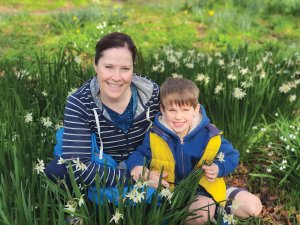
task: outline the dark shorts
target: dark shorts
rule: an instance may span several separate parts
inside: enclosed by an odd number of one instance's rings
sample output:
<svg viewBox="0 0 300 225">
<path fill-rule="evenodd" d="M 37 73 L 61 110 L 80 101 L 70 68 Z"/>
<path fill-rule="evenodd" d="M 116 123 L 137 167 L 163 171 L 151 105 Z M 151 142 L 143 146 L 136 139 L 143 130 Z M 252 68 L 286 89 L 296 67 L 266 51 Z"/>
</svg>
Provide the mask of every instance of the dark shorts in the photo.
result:
<svg viewBox="0 0 300 225">
<path fill-rule="evenodd" d="M 244 188 L 240 188 L 228 186 L 226 188 L 226 197 L 227 201 L 225 206 L 225 210 L 227 214 L 230 214 L 231 212 L 231 208 L 232 202 L 235 198 L 238 193 L 242 191 L 246 191 L 248 190 Z M 197 195 L 199 195 L 207 197 L 212 198 L 212 197 L 203 187 L 199 186 L 197 189 Z"/>
</svg>

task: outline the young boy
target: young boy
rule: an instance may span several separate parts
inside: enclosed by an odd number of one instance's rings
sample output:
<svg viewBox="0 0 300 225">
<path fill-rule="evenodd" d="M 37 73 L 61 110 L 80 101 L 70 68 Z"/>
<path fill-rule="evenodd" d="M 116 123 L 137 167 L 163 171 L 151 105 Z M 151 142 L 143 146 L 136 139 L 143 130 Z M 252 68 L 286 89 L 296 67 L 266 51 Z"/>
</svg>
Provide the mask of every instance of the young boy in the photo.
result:
<svg viewBox="0 0 300 225">
<path fill-rule="evenodd" d="M 192 81 L 182 78 L 168 78 L 162 85 L 160 91 L 160 112 L 156 116 L 153 125 L 146 135 L 142 144 L 129 157 L 126 163 L 131 174 L 136 181 L 142 173 L 145 157 L 150 166 L 150 171 L 160 171 L 164 166 L 164 172 L 162 185 L 169 187 L 170 183 L 176 183 L 188 176 L 194 169 L 202 165 L 205 175 L 199 182 L 200 186 L 199 194 L 195 202 L 191 205 L 190 209 L 195 209 L 225 200 L 227 198 L 234 198 L 235 202 L 240 207 L 231 207 L 234 214 L 241 217 L 256 216 L 261 212 L 261 202 L 257 197 L 246 191 L 241 189 L 235 188 L 226 189 L 224 181 L 222 177 L 226 176 L 234 170 L 238 164 L 239 158 L 239 152 L 233 148 L 230 142 L 223 138 L 220 131 L 213 125 L 210 122 L 203 107 L 198 103 L 199 91 L 197 87 Z M 215 204 L 209 207 L 210 216 L 207 211 L 201 210 L 196 211 L 200 217 L 186 222 L 185 224 L 204 224 L 208 221 L 208 217 L 213 218 L 215 211 Z M 152 186 L 156 187 L 158 183 L 159 177 L 157 174 L 152 176 L 150 172 L 150 179 L 155 182 Z M 226 206 L 222 202 L 221 205 Z"/>
</svg>

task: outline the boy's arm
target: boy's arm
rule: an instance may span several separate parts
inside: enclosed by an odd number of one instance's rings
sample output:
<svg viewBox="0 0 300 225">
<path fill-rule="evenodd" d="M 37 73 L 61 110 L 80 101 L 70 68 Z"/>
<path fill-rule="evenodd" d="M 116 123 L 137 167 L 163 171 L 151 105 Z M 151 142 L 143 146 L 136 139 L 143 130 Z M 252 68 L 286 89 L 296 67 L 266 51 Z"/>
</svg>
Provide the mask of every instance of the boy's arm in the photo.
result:
<svg viewBox="0 0 300 225">
<path fill-rule="evenodd" d="M 222 137 L 222 142 L 216 158 L 214 161 L 214 162 L 219 168 L 218 177 L 223 177 L 228 175 L 237 167 L 239 160 L 239 151 L 233 148 L 232 144 L 229 141 Z"/>
<path fill-rule="evenodd" d="M 140 166 L 142 169 L 143 167 L 145 158 L 146 160 L 146 164 L 147 166 L 151 158 L 150 139 L 150 137 L 149 132 L 147 132 L 141 145 L 139 145 L 136 149 L 136 150 L 131 153 L 126 161 L 126 164 L 129 172 L 131 172 L 135 167 Z"/>
</svg>

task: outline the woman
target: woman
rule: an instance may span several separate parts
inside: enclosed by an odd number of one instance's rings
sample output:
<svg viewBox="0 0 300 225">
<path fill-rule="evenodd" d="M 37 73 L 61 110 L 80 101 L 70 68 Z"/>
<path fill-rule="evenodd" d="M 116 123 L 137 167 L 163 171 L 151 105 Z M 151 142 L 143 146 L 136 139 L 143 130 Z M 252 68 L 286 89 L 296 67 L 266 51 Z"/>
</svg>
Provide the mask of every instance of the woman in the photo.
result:
<svg viewBox="0 0 300 225">
<path fill-rule="evenodd" d="M 60 160 L 58 157 L 47 166 L 45 172 L 48 177 L 53 180 L 66 178 L 67 183 L 70 185 L 66 167 L 71 164 L 77 182 L 82 181 L 87 185 L 94 185 L 96 176 L 98 173 L 100 178 L 104 177 L 105 167 L 101 164 L 97 163 L 97 159 L 102 158 L 103 152 L 111 157 L 118 162 L 125 160 L 128 156 L 143 140 L 145 132 L 151 126 L 154 115 L 158 112 L 159 106 L 159 89 L 158 85 L 145 78 L 135 75 L 133 72 L 137 51 L 132 39 L 126 34 L 116 32 L 105 35 L 97 44 L 95 56 L 94 67 L 96 75 L 89 80 L 73 94 L 69 96 L 65 107 L 64 118 L 64 127 L 62 141 L 62 154 Z M 115 186 L 117 183 L 117 179 L 129 176 L 127 171 L 120 166 L 122 168 L 115 169 L 108 167 L 105 183 L 109 186 Z M 91 133 L 95 133 L 97 145 L 101 152 L 95 152 L 91 151 Z"/>
</svg>

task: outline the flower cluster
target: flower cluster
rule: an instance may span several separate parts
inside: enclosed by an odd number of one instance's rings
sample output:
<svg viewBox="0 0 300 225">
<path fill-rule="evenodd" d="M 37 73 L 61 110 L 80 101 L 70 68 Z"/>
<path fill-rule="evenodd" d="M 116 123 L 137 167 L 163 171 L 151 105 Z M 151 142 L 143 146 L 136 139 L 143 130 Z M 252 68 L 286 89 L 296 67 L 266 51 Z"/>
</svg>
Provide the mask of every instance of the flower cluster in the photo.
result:
<svg viewBox="0 0 300 225">
<path fill-rule="evenodd" d="M 174 194 L 174 193 L 171 192 L 169 188 L 162 188 L 159 194 L 160 196 L 166 198 L 171 204 L 171 200 Z"/>
<path fill-rule="evenodd" d="M 110 222 L 114 221 L 114 223 L 118 224 L 120 219 L 123 219 L 123 214 L 120 213 L 118 208 L 117 210 L 116 208 L 116 211 L 112 218 L 111 218 Z"/>
<path fill-rule="evenodd" d="M 77 210 L 79 206 L 80 209 L 81 206 L 85 204 L 84 198 L 84 194 L 82 195 L 78 198 L 74 198 L 74 199 L 68 201 L 67 204 L 66 204 L 64 209 L 73 216 L 73 212 L 74 214 Z"/>
<path fill-rule="evenodd" d="M 129 193 L 125 195 L 124 202 L 126 199 L 127 198 L 135 203 L 141 203 L 144 198 L 145 200 L 145 196 L 146 192 L 142 191 L 138 191 L 141 189 L 137 187 L 134 187 Z"/>
<path fill-rule="evenodd" d="M 42 173 L 44 173 L 45 167 L 44 161 L 39 159 L 38 158 L 38 162 L 34 168 L 35 171 L 36 169 L 37 174 Z"/>
</svg>

